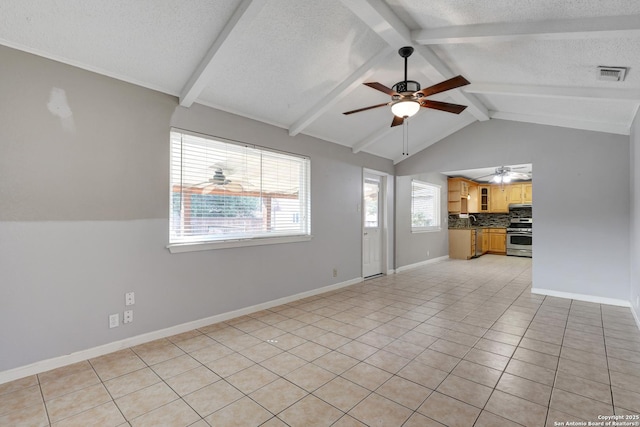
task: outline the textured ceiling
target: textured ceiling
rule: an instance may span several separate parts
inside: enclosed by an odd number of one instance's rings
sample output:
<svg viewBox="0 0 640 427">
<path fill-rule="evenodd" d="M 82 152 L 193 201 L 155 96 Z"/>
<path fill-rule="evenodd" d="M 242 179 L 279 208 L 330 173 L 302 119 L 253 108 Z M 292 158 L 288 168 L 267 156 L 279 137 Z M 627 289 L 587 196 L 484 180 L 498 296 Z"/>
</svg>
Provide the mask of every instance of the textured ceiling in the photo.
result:
<svg viewBox="0 0 640 427">
<path fill-rule="evenodd" d="M 407 131 L 410 155 L 478 120 L 513 120 L 627 135 L 640 101 L 640 3 L 636 0 L 536 0 L 493 0 L 485 3 L 474 0 L 325 0 L 318 2 L 291 0 L 111 0 L 3 0 L 0 4 L 0 44 L 19 49 L 177 96 L 184 107 L 199 103 L 286 128 L 290 135 L 306 134 L 401 162 L 403 134 Z M 375 80 L 389 87 L 403 79 L 403 62 L 396 50 L 409 44 L 417 49 L 409 60 L 409 79 L 420 81 L 423 88 L 462 73 L 472 84 L 429 98 L 469 106 L 460 116 L 424 108 L 404 126 L 390 128 L 392 115 L 387 106 L 347 116 L 341 112 L 390 101 L 389 95 L 361 85 Z M 600 65 L 630 67 L 624 82 L 596 81 L 596 67 Z"/>
</svg>

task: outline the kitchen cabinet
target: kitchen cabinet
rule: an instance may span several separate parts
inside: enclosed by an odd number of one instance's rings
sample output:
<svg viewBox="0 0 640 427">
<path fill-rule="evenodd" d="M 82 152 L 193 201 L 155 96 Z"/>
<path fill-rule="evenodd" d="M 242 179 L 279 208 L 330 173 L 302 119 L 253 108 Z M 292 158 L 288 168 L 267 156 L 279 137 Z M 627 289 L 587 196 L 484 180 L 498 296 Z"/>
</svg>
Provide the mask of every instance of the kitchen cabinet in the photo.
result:
<svg viewBox="0 0 640 427">
<path fill-rule="evenodd" d="M 490 247 L 489 242 L 489 229 L 488 228 L 484 229 L 483 228 L 482 239 L 482 252 L 483 254 L 488 252 Z"/>
<path fill-rule="evenodd" d="M 448 183 L 448 212 L 453 214 L 482 213 L 509 213 L 509 204 L 532 204 L 532 182 L 522 182 L 510 184 L 478 184 L 464 178 L 449 178 Z"/>
<path fill-rule="evenodd" d="M 489 248 L 487 252 L 497 254 L 506 254 L 506 228 L 491 228 L 488 233 L 489 239 Z"/>
<path fill-rule="evenodd" d="M 509 186 L 505 185 L 505 188 L 508 188 L 508 204 L 519 204 L 532 203 L 532 186 L 531 182 L 525 182 L 523 183 L 516 183 L 508 185 Z"/>
<path fill-rule="evenodd" d="M 479 206 L 479 186 L 476 182 L 469 185 L 468 190 L 468 213 L 480 213 Z"/>
<path fill-rule="evenodd" d="M 522 191 L 523 199 L 522 203 L 531 204 L 532 202 L 532 183 L 528 182 L 530 183 L 523 183 L 522 186 L 523 190 Z"/>
<path fill-rule="evenodd" d="M 505 185 L 505 190 L 508 194 L 507 195 L 507 199 L 509 204 L 522 204 L 522 184 L 511 184 L 509 185 Z"/>
<path fill-rule="evenodd" d="M 507 213 L 509 201 L 508 200 L 508 191 L 507 185 L 490 185 L 490 195 L 489 199 L 490 205 L 490 213 Z"/>
<path fill-rule="evenodd" d="M 476 237 L 476 229 L 449 229 L 449 257 L 453 259 L 462 259 L 466 260 L 475 257 Z"/>
<path fill-rule="evenodd" d="M 490 185 L 478 185 L 478 213 L 490 213 Z"/>
<path fill-rule="evenodd" d="M 451 213 L 458 214 L 462 213 L 465 214 L 469 212 L 468 208 L 470 195 L 469 196 L 470 186 L 478 184 L 464 178 L 448 178 L 448 212 Z"/>
</svg>

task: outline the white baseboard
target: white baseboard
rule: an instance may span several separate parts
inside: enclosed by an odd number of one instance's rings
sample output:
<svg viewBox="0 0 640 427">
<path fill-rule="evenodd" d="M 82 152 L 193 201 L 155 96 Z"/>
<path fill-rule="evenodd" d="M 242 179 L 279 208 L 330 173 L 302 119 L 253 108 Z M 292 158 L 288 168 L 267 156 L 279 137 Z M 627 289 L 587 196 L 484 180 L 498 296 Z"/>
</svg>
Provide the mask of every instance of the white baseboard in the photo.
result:
<svg viewBox="0 0 640 427">
<path fill-rule="evenodd" d="M 589 295 L 583 294 L 578 294 L 551 290 L 539 288 L 532 288 L 531 293 L 535 294 L 544 295 L 563 298 L 595 303 L 626 307 L 631 307 L 630 302 L 626 300 L 609 298 Z"/>
<path fill-rule="evenodd" d="M 398 267 L 395 270 L 396 273 L 398 273 L 431 264 L 445 260 L 449 258 L 447 254 L 446 256 L 443 256 L 435 258 L 430 259 L 416 263 L 404 266 Z"/>
<path fill-rule="evenodd" d="M 285 297 L 236 310 L 189 322 L 163 329 L 139 335 L 61 356 L 36 362 L 28 365 L 0 372 L 0 384 L 86 360 L 155 340 L 164 338 L 231 319 L 302 299 L 331 291 L 362 282 L 363 278 L 359 277 L 353 279 Z"/>
</svg>

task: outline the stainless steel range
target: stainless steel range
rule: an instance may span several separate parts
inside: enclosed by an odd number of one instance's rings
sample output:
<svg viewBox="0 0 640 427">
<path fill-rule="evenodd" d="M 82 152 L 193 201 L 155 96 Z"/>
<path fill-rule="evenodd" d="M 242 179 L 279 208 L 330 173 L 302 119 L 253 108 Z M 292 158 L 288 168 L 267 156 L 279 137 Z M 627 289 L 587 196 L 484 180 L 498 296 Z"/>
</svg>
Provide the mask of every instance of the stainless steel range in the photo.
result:
<svg viewBox="0 0 640 427">
<path fill-rule="evenodd" d="M 526 257 L 532 257 L 532 218 L 512 218 L 509 226 L 506 231 L 506 247 L 507 255 Z"/>
</svg>

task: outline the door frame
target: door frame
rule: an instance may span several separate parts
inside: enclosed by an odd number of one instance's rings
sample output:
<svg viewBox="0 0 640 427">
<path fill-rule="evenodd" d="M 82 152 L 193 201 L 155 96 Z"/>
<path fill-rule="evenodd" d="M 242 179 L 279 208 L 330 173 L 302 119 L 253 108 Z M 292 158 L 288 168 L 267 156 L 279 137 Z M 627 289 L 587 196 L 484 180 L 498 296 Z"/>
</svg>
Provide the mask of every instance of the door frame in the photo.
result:
<svg viewBox="0 0 640 427">
<path fill-rule="evenodd" d="M 364 277 L 364 242 L 365 222 L 364 217 L 365 213 L 364 208 L 364 194 L 363 190 L 365 181 L 367 175 L 373 175 L 380 179 L 380 189 L 379 202 L 381 205 L 379 215 L 381 239 L 380 248 L 380 257 L 382 266 L 381 270 L 383 275 L 386 275 L 393 271 L 388 267 L 389 253 L 388 247 L 389 231 L 388 197 L 389 193 L 388 188 L 390 175 L 387 173 L 363 167 L 360 187 L 361 191 L 361 199 L 359 203 L 361 215 L 361 277 Z"/>
</svg>

